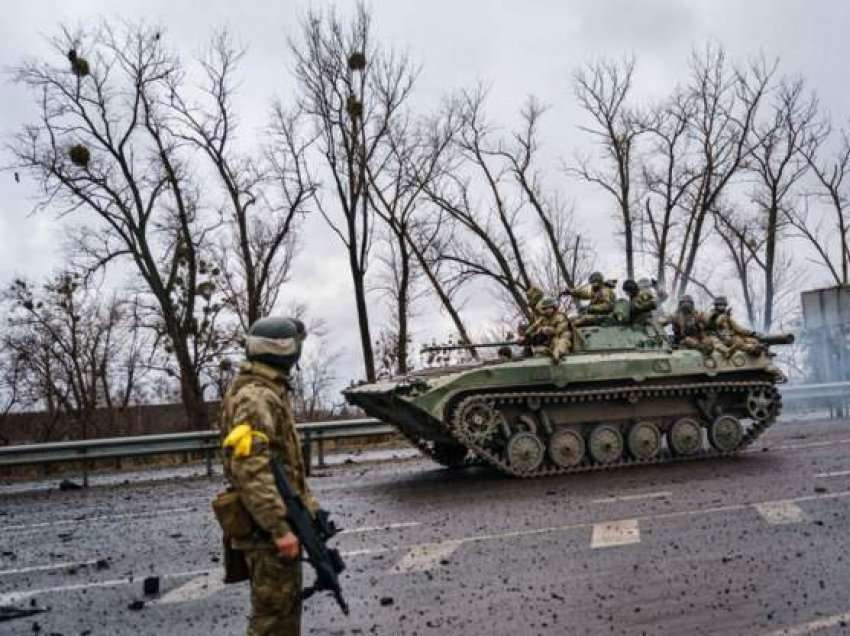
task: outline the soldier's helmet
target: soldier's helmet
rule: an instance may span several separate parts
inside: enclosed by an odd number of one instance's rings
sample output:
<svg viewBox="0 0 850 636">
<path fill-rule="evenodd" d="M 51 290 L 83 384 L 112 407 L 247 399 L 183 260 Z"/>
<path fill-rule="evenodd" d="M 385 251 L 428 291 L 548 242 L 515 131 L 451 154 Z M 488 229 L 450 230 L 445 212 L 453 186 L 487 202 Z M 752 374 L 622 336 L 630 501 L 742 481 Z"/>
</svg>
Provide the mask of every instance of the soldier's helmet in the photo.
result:
<svg viewBox="0 0 850 636">
<path fill-rule="evenodd" d="M 637 287 L 641 290 L 648 290 L 653 288 L 653 284 L 651 278 L 644 277 L 637 280 Z"/>
<path fill-rule="evenodd" d="M 307 335 L 304 323 L 298 319 L 283 317 L 266 317 L 257 320 L 250 326 L 246 339 L 246 356 L 248 360 L 259 362 L 272 366 L 288 375 L 291 369 L 300 359 L 302 344 Z"/>
<path fill-rule="evenodd" d="M 553 297 L 549 296 L 544 296 L 538 304 L 538 310 L 543 311 L 552 309 L 553 310 L 557 308 L 557 301 Z"/>
<path fill-rule="evenodd" d="M 604 275 L 600 272 L 597 271 L 590 274 L 589 281 L 592 285 L 602 285 L 604 282 Z"/>
<path fill-rule="evenodd" d="M 686 294 L 681 297 L 679 301 L 679 307 L 683 309 L 687 308 L 692 310 L 694 307 L 694 301 L 692 296 Z"/>
<path fill-rule="evenodd" d="M 728 300 L 726 296 L 717 296 L 714 300 L 714 306 L 719 309 L 725 309 L 728 305 Z"/>
<path fill-rule="evenodd" d="M 638 293 L 640 288 L 640 284 L 636 282 L 632 279 L 628 279 L 623 282 L 622 289 L 628 296 L 632 296 Z"/>
</svg>

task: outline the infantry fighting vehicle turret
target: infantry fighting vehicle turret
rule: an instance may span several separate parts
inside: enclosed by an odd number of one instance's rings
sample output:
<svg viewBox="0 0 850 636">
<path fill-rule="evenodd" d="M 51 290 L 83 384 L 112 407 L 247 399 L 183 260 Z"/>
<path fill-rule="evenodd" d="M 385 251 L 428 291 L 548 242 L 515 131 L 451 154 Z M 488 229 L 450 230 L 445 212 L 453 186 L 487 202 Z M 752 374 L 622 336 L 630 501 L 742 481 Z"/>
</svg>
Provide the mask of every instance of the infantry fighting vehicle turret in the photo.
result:
<svg viewBox="0 0 850 636">
<path fill-rule="evenodd" d="M 399 378 L 354 386 L 343 392 L 348 401 L 372 416 L 392 424 L 423 452 L 447 467 L 482 462 L 515 477 L 535 477 L 621 466 L 732 455 L 749 445 L 775 421 L 782 404 L 776 385 L 785 381 L 766 346 L 794 342 L 791 335 L 762 337 L 766 351 L 756 356 L 737 351 L 728 358 L 716 352 L 708 356 L 696 350 L 674 348 L 665 334 L 654 324 L 630 325 L 611 320 L 610 324 L 577 328 L 573 353 L 555 365 L 547 355 L 503 356 L 498 359 L 451 367 L 424 369 Z"/>
</svg>

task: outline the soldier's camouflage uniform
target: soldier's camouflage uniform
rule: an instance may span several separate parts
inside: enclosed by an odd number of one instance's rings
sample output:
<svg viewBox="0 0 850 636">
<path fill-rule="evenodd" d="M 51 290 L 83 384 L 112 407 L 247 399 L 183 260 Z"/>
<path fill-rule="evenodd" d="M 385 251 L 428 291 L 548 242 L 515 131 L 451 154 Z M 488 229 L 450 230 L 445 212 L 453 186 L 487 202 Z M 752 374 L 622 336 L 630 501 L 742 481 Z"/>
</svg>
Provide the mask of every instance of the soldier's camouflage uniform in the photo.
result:
<svg viewBox="0 0 850 636">
<path fill-rule="evenodd" d="M 537 336 L 542 336 L 547 342 L 545 348 L 555 364 L 559 362 L 563 356 L 567 355 L 572 348 L 572 334 L 569 320 L 563 312 L 558 310 L 548 315 L 542 314 L 538 308 L 539 316 L 527 330 L 526 337 L 533 340 Z"/>
<path fill-rule="evenodd" d="M 732 318 L 728 310 L 722 311 L 715 310 L 709 317 L 707 323 L 707 329 L 709 333 L 715 340 L 715 347 L 725 355 L 729 356 L 737 350 L 753 355 L 757 355 L 761 353 L 764 347 L 753 331 L 743 327 Z"/>
<path fill-rule="evenodd" d="M 710 355 L 714 347 L 713 339 L 706 333 L 707 321 L 705 315 L 698 311 L 686 312 L 680 310 L 663 320 L 661 324 L 672 324 L 675 342 L 682 348 L 700 350 L 706 355 Z"/>
<path fill-rule="evenodd" d="M 251 515 L 257 527 L 253 536 L 242 540 L 233 540 L 233 548 L 244 551 L 250 574 L 252 612 L 249 621 L 247 636 L 287 636 L 300 634 L 302 577 L 300 560 L 285 561 L 278 556 L 273 542 L 291 531 L 285 519 L 286 509 L 275 485 L 270 466 L 272 454 L 282 459 L 288 480 L 311 511 L 316 511 L 319 507 L 306 482 L 304 465 L 288 392 L 288 383 L 284 375 L 270 366 L 255 362 L 244 362 L 222 401 L 220 424 L 220 433 L 222 440 L 239 424 L 248 424 L 256 431 L 267 436 L 268 444 L 254 437 L 250 455 L 236 458 L 229 449 L 225 454 L 224 467 L 226 477 L 237 490 L 242 502 Z"/>
<path fill-rule="evenodd" d="M 580 316 L 574 319 L 575 326 L 583 326 L 597 324 L 603 317 L 613 313 L 616 296 L 614 291 L 604 283 L 598 286 L 590 285 L 574 290 L 571 295 L 575 298 L 581 300 L 589 301 L 590 304 L 585 308 L 585 312 Z"/>
</svg>

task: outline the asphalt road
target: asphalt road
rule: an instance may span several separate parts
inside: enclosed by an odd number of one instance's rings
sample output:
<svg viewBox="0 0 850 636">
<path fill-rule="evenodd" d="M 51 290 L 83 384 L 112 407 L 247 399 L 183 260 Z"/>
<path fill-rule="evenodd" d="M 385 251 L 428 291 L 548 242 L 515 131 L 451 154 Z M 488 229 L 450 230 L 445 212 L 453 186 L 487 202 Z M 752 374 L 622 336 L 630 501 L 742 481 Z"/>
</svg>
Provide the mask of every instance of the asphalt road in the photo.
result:
<svg viewBox="0 0 850 636">
<path fill-rule="evenodd" d="M 311 480 L 318 497 L 348 531 L 337 540 L 350 565 L 342 580 L 353 613 L 345 619 L 329 597 L 311 598 L 304 611 L 304 634 L 512 635 L 539 634 L 682 634 L 789 635 L 850 633 L 850 456 L 850 421 L 784 422 L 770 430 L 756 448 L 737 459 L 694 462 L 529 481 L 510 480 L 483 470 L 445 471 L 424 460 L 337 467 Z M 0 606 L 50 608 L 45 613 L 0 623 L 0 634 L 165 634 L 213 636 L 244 633 L 247 587 L 221 585 L 217 530 L 208 505 L 220 483 L 197 476 L 105 486 L 83 491 L 46 490 L 0 494 Z M 144 597 L 143 578 L 160 576 L 160 595 Z M 128 608 L 135 601 L 146 601 L 140 611 Z"/>
</svg>

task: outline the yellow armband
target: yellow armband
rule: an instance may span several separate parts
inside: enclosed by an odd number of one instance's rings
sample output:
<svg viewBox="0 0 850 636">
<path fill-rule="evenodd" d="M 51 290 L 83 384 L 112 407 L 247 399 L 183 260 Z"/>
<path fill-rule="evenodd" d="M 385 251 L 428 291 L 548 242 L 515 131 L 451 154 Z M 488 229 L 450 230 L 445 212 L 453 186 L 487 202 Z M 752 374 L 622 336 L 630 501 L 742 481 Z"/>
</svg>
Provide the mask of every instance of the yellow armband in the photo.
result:
<svg viewBox="0 0 850 636">
<path fill-rule="evenodd" d="M 222 444 L 223 448 L 233 448 L 234 456 L 239 458 L 251 455 L 253 437 L 255 437 L 268 444 L 268 437 L 262 432 L 253 430 L 249 424 L 240 424 L 233 429 L 227 436 Z"/>
</svg>

